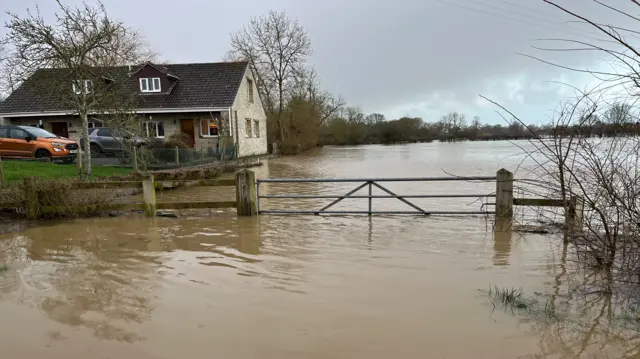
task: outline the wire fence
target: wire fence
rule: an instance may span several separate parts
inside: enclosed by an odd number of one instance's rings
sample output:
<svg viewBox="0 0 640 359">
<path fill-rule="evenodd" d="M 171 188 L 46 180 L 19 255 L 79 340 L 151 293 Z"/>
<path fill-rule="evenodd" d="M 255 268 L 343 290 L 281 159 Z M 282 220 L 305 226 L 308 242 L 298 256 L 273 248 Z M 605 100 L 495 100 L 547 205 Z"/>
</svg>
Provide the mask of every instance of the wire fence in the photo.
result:
<svg viewBox="0 0 640 359">
<path fill-rule="evenodd" d="M 232 160 L 236 160 L 236 150 L 235 146 L 230 146 L 225 148 L 210 147 L 205 149 L 183 148 L 176 147 L 172 148 L 153 148 L 141 147 L 133 149 L 131 152 L 124 152 L 118 157 L 119 165 L 140 169 L 153 170 L 192 167 L 207 164 Z"/>
</svg>

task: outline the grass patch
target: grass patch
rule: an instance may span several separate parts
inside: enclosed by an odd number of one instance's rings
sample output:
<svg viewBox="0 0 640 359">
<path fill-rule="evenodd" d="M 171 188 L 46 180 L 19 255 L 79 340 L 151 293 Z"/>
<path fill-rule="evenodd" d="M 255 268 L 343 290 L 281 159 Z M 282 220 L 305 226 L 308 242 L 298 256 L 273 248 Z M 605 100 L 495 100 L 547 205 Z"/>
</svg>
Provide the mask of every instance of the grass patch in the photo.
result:
<svg viewBox="0 0 640 359">
<path fill-rule="evenodd" d="M 511 308 L 526 309 L 527 305 L 523 299 L 523 292 L 522 288 L 514 289 L 516 288 L 500 288 L 495 286 L 489 288 L 489 296 L 494 303 L 498 303 L 502 306 L 507 308 Z"/>
<path fill-rule="evenodd" d="M 76 164 L 60 164 L 43 162 L 29 161 L 3 161 L 2 166 L 4 170 L 5 181 L 9 182 L 18 181 L 22 181 L 24 177 L 33 177 L 49 179 L 65 179 L 78 177 Z M 120 177 L 125 177 L 130 175 L 132 170 L 128 168 L 124 168 L 105 166 L 92 166 L 92 177 L 97 178 Z"/>
</svg>

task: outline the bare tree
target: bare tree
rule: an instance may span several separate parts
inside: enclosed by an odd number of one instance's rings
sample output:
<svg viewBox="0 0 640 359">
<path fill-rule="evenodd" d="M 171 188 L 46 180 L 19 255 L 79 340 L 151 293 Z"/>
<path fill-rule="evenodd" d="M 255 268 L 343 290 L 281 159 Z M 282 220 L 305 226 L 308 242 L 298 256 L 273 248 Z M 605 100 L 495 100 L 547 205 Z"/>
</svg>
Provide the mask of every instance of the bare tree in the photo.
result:
<svg viewBox="0 0 640 359">
<path fill-rule="evenodd" d="M 280 141 L 284 141 L 286 137 L 283 114 L 288 100 L 288 90 L 294 87 L 296 79 L 304 69 L 306 61 L 312 50 L 310 40 L 306 31 L 297 21 L 289 19 L 284 12 L 271 11 L 268 15 L 252 19 L 244 29 L 231 35 L 231 48 L 230 57 L 249 61 L 261 99 L 271 119 L 275 122 L 279 132 Z"/>
<path fill-rule="evenodd" d="M 466 117 L 464 114 L 457 112 L 451 112 L 441 117 L 441 122 L 448 136 L 456 136 L 460 131 L 460 130 L 466 126 Z"/>
<path fill-rule="evenodd" d="M 10 19 L 6 24 L 7 32 L 5 43 L 12 48 L 15 64 L 14 73 L 25 78 L 34 72 L 34 77 L 38 77 L 37 68 L 58 68 L 54 75 L 43 72 L 38 81 L 38 90 L 58 98 L 82 120 L 83 168 L 85 176 L 91 175 L 91 156 L 88 137 L 89 116 L 104 113 L 114 116 L 114 108 L 125 109 L 129 113 L 134 107 L 130 97 L 131 91 L 127 73 L 116 73 L 107 67 L 138 60 L 153 55 L 141 47 L 142 41 L 138 34 L 127 29 L 123 23 L 114 20 L 109 17 L 104 6 L 100 3 L 94 6 L 85 3 L 78 7 L 64 5 L 58 0 L 58 10 L 53 23 L 48 23 L 37 9 L 23 17 L 9 13 Z"/>
<path fill-rule="evenodd" d="M 346 103 L 342 98 L 334 96 L 327 91 L 322 91 L 317 73 L 312 67 L 308 69 L 300 69 L 294 80 L 294 84 L 291 90 L 291 98 L 301 99 L 309 102 L 314 108 L 318 115 L 315 121 L 316 126 L 321 126 L 325 121 L 339 112 L 343 108 Z"/>
<path fill-rule="evenodd" d="M 631 123 L 633 117 L 631 112 L 632 108 L 631 105 L 623 103 L 615 103 L 610 106 L 608 110 L 603 114 L 603 118 L 606 123 L 611 124 L 615 126 L 622 126 Z"/>
</svg>

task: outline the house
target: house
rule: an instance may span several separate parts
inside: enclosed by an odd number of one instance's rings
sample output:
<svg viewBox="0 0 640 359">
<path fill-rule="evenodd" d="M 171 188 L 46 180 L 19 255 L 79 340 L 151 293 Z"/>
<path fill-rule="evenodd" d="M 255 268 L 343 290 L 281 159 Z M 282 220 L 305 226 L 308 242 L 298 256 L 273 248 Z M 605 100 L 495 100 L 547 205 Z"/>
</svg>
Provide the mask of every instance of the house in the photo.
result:
<svg viewBox="0 0 640 359">
<path fill-rule="evenodd" d="M 217 147 L 221 135 L 229 135 L 235 145 L 238 157 L 267 154 L 266 115 L 258 95 L 255 83 L 247 62 L 194 63 L 186 64 L 156 64 L 148 62 L 140 66 L 134 66 L 107 68 L 107 72 L 125 74 L 122 78 L 128 79 L 128 85 L 135 93 L 135 112 L 142 123 L 143 133 L 150 137 L 165 138 L 177 132 L 186 134 L 191 146 L 199 151 Z M 78 94 L 92 89 L 92 80 L 87 80 L 79 86 L 65 76 L 69 70 L 61 69 L 39 69 L 0 104 L 0 117 L 7 124 L 39 126 L 59 136 L 79 140 L 81 133 L 81 120 L 64 100 L 39 89 L 35 84 L 43 78 L 55 78 L 57 83 L 69 81 L 67 89 Z M 99 127 L 102 123 L 100 116 L 92 116 L 88 127 Z"/>
</svg>

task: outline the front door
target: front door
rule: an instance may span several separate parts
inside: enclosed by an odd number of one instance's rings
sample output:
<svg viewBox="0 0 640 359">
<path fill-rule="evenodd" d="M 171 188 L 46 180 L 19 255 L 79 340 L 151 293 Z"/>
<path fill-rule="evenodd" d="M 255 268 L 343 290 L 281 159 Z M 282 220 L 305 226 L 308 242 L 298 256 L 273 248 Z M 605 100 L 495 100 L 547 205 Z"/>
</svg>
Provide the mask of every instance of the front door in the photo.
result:
<svg viewBox="0 0 640 359">
<path fill-rule="evenodd" d="M 189 136 L 189 142 L 188 144 L 192 149 L 195 145 L 195 137 L 194 124 L 194 120 L 190 119 L 182 119 L 181 122 L 181 132 Z"/>
<path fill-rule="evenodd" d="M 68 138 L 69 137 L 68 132 L 68 126 L 67 122 L 52 122 L 51 125 L 52 130 L 51 132 L 56 135 L 60 137 Z"/>
</svg>

